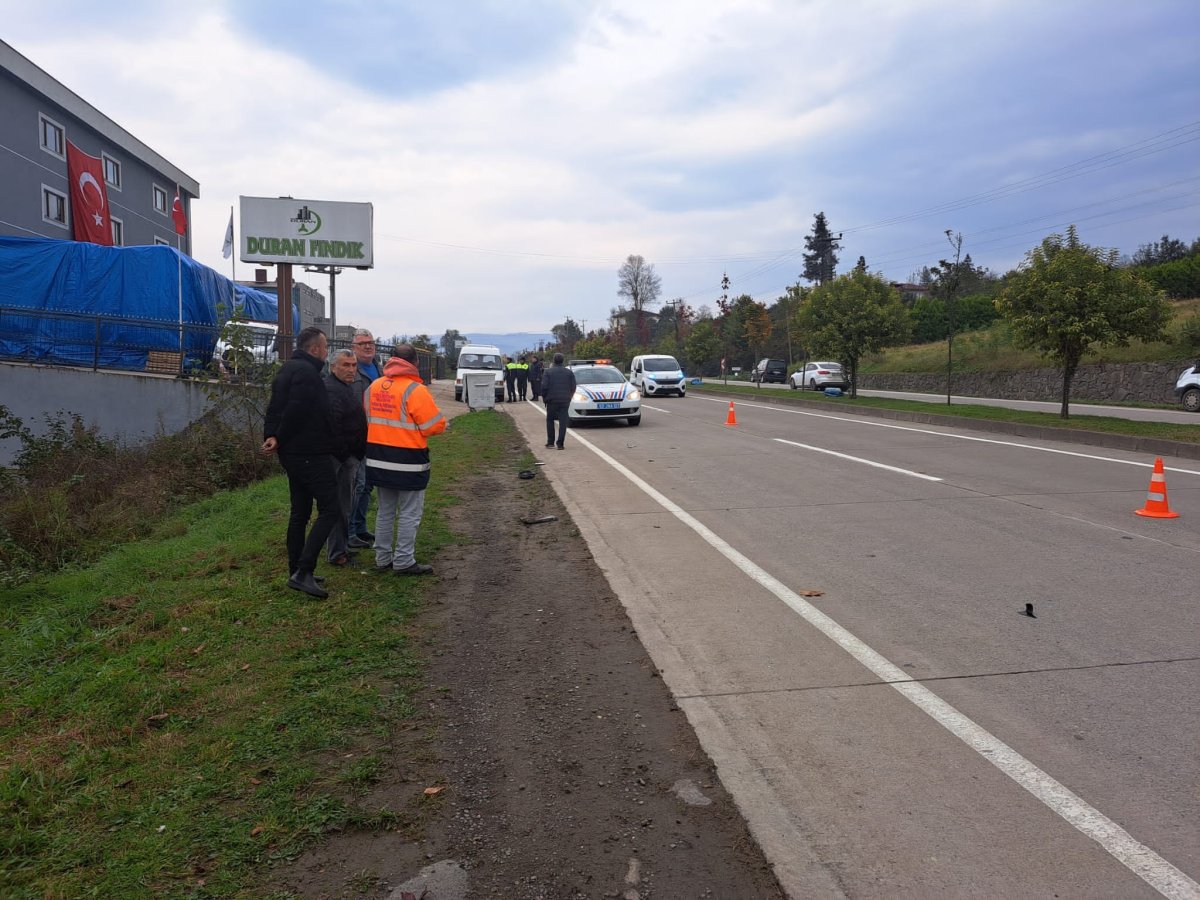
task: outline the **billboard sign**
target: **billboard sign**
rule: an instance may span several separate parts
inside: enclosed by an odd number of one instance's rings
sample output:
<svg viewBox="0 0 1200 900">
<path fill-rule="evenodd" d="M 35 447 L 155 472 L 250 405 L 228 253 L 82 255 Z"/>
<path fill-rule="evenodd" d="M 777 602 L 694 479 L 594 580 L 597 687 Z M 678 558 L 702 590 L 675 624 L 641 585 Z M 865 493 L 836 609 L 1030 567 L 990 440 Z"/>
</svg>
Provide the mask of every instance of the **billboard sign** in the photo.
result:
<svg viewBox="0 0 1200 900">
<path fill-rule="evenodd" d="M 281 198 L 267 198 L 240 196 L 241 232 L 239 258 L 245 262 L 288 263 L 365 268 L 373 268 L 373 204 Z"/>
</svg>

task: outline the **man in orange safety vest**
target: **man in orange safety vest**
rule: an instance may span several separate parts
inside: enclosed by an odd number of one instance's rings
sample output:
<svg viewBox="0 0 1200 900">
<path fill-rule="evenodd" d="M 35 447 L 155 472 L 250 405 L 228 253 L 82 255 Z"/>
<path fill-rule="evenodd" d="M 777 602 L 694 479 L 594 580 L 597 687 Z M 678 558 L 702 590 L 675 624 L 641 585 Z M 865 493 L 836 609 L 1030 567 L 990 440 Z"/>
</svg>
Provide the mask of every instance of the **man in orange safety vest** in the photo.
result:
<svg viewBox="0 0 1200 900">
<path fill-rule="evenodd" d="M 426 437 L 445 432 L 448 424 L 416 368 L 417 354 L 410 344 L 399 344 L 384 367 L 383 376 L 372 383 L 363 398 L 368 424 L 366 458 L 367 484 L 378 488 L 378 504 L 374 545 L 376 570 L 393 572 L 398 575 L 427 575 L 433 572 L 432 566 L 417 562 L 415 555 L 416 536 L 423 513 L 424 494 L 429 482 L 431 465 Z"/>
</svg>

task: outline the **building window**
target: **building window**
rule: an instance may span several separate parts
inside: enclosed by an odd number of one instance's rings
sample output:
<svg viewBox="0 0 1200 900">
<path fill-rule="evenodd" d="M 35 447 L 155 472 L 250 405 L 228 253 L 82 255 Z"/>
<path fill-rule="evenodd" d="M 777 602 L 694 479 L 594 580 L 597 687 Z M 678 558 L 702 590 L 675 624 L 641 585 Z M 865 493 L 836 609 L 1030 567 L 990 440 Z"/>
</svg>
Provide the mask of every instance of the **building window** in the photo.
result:
<svg viewBox="0 0 1200 900">
<path fill-rule="evenodd" d="M 110 187 L 120 190 L 122 185 L 121 174 L 121 163 L 106 154 L 102 154 L 105 180 Z"/>
<path fill-rule="evenodd" d="M 44 150 L 60 159 L 65 159 L 65 134 L 63 126 L 43 114 L 39 114 L 40 140 L 41 146 Z"/>
<path fill-rule="evenodd" d="M 155 245 L 171 246 L 171 242 L 155 235 L 154 241 Z"/>
<path fill-rule="evenodd" d="M 112 234 L 112 242 L 113 246 L 124 246 L 123 228 L 123 224 L 122 220 L 116 218 L 110 217 Z"/>
<path fill-rule="evenodd" d="M 45 222 L 65 228 L 67 227 L 67 195 L 42 184 L 42 217 Z"/>
<path fill-rule="evenodd" d="M 155 211 L 163 215 L 167 215 L 170 209 L 168 195 L 166 190 L 154 184 L 152 188 L 153 194 L 153 207 Z"/>
</svg>

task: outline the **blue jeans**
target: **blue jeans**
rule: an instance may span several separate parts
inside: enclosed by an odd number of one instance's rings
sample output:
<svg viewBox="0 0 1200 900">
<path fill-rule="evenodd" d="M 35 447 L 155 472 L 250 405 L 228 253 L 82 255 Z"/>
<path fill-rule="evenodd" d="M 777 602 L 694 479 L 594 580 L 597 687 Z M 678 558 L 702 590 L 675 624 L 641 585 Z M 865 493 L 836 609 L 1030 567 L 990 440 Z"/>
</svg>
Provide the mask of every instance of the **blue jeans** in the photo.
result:
<svg viewBox="0 0 1200 900">
<path fill-rule="evenodd" d="M 360 461 L 355 473 L 354 496 L 349 518 L 348 530 L 351 537 L 358 534 L 367 533 L 367 516 L 370 500 L 371 491 L 366 482 L 366 468 L 364 461 Z"/>
</svg>

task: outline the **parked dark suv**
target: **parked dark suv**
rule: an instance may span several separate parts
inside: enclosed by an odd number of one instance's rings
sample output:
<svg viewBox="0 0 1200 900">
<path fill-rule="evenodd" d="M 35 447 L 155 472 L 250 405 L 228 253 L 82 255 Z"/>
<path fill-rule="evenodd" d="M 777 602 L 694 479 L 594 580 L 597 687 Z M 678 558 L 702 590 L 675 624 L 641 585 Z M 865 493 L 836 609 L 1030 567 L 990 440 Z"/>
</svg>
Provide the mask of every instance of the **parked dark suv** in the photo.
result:
<svg viewBox="0 0 1200 900">
<path fill-rule="evenodd" d="M 783 384 L 787 377 L 787 366 L 786 361 L 779 359 L 763 359 L 755 366 L 750 375 L 751 382 L 758 383 L 776 383 Z"/>
</svg>

